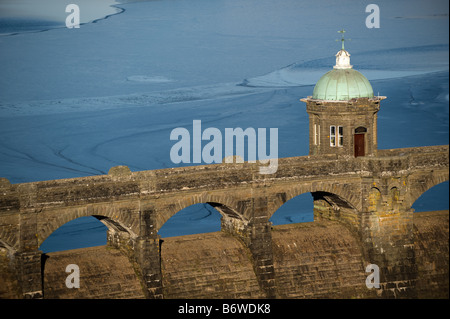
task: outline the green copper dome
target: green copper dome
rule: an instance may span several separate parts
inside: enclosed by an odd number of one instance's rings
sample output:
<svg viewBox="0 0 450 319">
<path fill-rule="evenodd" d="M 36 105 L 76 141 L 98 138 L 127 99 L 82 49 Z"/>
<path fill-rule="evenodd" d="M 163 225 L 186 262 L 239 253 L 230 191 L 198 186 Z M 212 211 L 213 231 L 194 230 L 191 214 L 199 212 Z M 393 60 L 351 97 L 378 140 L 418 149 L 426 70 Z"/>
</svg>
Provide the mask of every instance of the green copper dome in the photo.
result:
<svg viewBox="0 0 450 319">
<path fill-rule="evenodd" d="M 366 77 L 359 72 L 351 68 L 345 69 L 339 69 L 335 68 L 322 76 L 316 84 L 313 93 L 312 98 L 315 99 L 343 101 L 362 97 L 372 98 L 374 96 L 372 87 Z"/>
<path fill-rule="evenodd" d="M 346 101 L 351 99 L 364 97 L 371 98 L 374 96 L 372 87 L 367 78 L 358 71 L 354 70 L 350 64 L 350 55 L 343 47 L 336 55 L 336 64 L 333 69 L 322 76 L 316 84 L 314 89 L 312 98 L 316 99 L 336 101 Z"/>
</svg>

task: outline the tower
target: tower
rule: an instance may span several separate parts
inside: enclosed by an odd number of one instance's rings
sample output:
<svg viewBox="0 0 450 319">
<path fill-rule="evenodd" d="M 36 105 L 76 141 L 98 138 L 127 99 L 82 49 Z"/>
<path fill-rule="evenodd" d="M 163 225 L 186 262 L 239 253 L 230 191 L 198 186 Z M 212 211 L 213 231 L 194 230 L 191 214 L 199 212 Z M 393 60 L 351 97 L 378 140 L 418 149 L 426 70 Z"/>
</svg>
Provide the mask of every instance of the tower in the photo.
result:
<svg viewBox="0 0 450 319">
<path fill-rule="evenodd" d="M 350 54 L 344 49 L 344 30 L 341 30 L 342 36 L 342 48 L 336 55 L 336 63 L 332 70 L 323 75 L 316 84 L 312 95 L 300 100 L 306 103 L 306 110 L 309 115 L 309 135 L 310 155 L 318 155 L 333 154 L 358 157 L 363 156 L 375 156 L 377 149 L 377 115 L 380 105 L 380 101 L 387 97 L 381 96 L 374 96 L 372 87 L 367 78 L 350 65 Z"/>
</svg>

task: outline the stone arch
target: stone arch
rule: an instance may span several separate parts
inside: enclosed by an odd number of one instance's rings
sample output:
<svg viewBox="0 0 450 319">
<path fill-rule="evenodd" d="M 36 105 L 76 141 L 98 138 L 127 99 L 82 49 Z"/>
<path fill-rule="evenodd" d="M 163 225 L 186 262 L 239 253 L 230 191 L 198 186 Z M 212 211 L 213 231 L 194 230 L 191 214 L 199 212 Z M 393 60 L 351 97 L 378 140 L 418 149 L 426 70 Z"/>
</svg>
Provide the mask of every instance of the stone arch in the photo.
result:
<svg viewBox="0 0 450 319">
<path fill-rule="evenodd" d="M 94 217 L 104 224 L 112 233 L 127 233 L 126 237 L 130 237 L 134 238 L 137 237 L 136 225 L 131 225 L 127 226 L 122 219 L 118 218 L 120 214 L 115 206 L 103 205 L 96 207 L 91 205 L 83 207 L 67 208 L 63 209 L 64 213 L 58 215 L 58 209 L 54 209 L 41 213 L 40 219 L 37 226 L 38 230 L 37 237 L 38 235 L 38 247 L 57 229 L 69 222 L 78 218 L 90 216 Z M 50 216 L 47 220 L 46 216 Z"/>
<path fill-rule="evenodd" d="M 405 201 L 405 205 L 407 208 L 411 208 L 417 199 L 421 196 L 427 191 L 433 187 L 449 180 L 449 176 L 448 172 L 438 172 L 434 171 L 426 176 L 421 176 L 421 178 L 414 179 L 413 181 L 410 181 L 410 190 L 409 195 Z"/>
<path fill-rule="evenodd" d="M 360 226 L 361 217 L 360 210 L 357 209 L 354 204 L 355 200 L 350 194 L 343 195 L 346 191 L 338 187 L 330 185 L 304 185 L 300 187 L 296 187 L 283 195 L 278 194 L 278 199 L 273 202 L 278 202 L 271 210 L 270 218 L 280 206 L 279 202 L 283 202 L 283 204 L 294 197 L 305 193 L 310 192 L 313 198 L 314 207 L 313 205 L 314 222 L 322 220 L 335 220 L 348 225 L 353 229 L 358 230 Z"/>
<path fill-rule="evenodd" d="M 307 193 L 312 193 L 314 201 L 321 196 L 326 196 L 333 204 L 336 208 L 341 207 L 359 211 L 361 209 L 360 204 L 356 196 L 350 192 L 349 187 L 339 186 L 331 184 L 322 184 L 310 183 L 312 184 L 295 185 L 283 191 L 278 192 L 274 194 L 272 199 L 269 203 L 268 213 L 270 218 L 284 203 L 297 196 Z"/>
<path fill-rule="evenodd" d="M 229 218 L 227 219 L 242 221 L 246 223 L 248 222 L 241 205 L 231 197 L 222 195 L 216 195 L 204 193 L 203 194 L 188 196 L 177 199 L 174 199 L 172 203 L 157 208 L 156 225 L 155 224 L 157 233 L 165 223 L 173 216 L 183 209 L 196 204 L 209 204 L 217 210 L 222 216 L 222 218 Z"/>
<path fill-rule="evenodd" d="M 288 223 L 306 222 L 303 220 L 305 217 L 309 219 L 313 213 L 313 209 L 314 199 L 313 193 L 309 192 L 305 192 L 292 197 L 288 199 L 285 193 L 277 193 L 273 201 L 275 203 L 274 208 L 270 209 L 270 202 L 269 205 L 270 214 L 268 220 L 274 225 L 280 225 Z M 283 213 L 290 213 L 288 222 L 283 222 L 283 219 L 279 219 L 283 217 Z M 302 218 L 303 221 L 299 221 L 301 216 Z M 309 215 L 305 215 L 306 212 Z"/>
<path fill-rule="evenodd" d="M 8 250 L 12 250 L 16 251 L 18 249 L 19 243 L 19 237 L 18 239 L 19 232 L 19 228 L 17 227 L 12 228 L 14 229 L 9 229 L 6 227 L 0 227 L 0 248 L 3 247 Z"/>
</svg>

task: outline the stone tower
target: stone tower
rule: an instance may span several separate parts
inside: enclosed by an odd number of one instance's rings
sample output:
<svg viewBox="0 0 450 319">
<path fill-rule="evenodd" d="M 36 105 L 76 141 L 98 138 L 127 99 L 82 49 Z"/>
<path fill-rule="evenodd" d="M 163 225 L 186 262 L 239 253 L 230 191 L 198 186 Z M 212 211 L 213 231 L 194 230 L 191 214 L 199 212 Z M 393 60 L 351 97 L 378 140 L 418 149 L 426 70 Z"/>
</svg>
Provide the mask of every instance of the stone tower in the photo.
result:
<svg viewBox="0 0 450 319">
<path fill-rule="evenodd" d="M 300 100 L 306 103 L 306 109 L 309 116 L 309 135 L 310 155 L 317 155 L 334 154 L 348 156 L 375 156 L 377 151 L 377 115 L 380 105 L 380 101 L 387 97 L 381 96 L 374 96 L 372 87 L 367 78 L 350 65 L 350 55 L 344 48 L 344 38 L 342 38 L 342 48 L 336 55 L 336 64 L 333 69 L 322 76 L 316 84 L 312 95 Z"/>
</svg>

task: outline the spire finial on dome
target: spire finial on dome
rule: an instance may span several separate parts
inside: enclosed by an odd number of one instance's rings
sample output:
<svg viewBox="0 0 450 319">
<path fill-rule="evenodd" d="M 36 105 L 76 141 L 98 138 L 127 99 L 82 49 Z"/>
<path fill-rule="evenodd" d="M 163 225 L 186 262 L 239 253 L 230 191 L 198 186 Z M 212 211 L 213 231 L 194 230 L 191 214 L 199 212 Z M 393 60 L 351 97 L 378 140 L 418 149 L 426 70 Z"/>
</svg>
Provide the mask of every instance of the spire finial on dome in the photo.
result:
<svg viewBox="0 0 450 319">
<path fill-rule="evenodd" d="M 340 41 L 342 42 L 342 48 L 336 55 L 336 65 L 333 67 L 336 69 L 347 69 L 352 68 L 352 65 L 350 65 L 350 54 L 345 50 L 344 43 L 346 39 L 344 37 L 344 33 L 347 32 L 343 29 L 337 32 L 342 34 L 342 37 Z"/>
<path fill-rule="evenodd" d="M 345 42 L 344 33 L 347 32 L 343 29 L 339 31 L 336 32 L 341 33 L 342 36 L 340 41 L 342 42 L 342 50 L 345 50 L 344 43 Z"/>
</svg>

